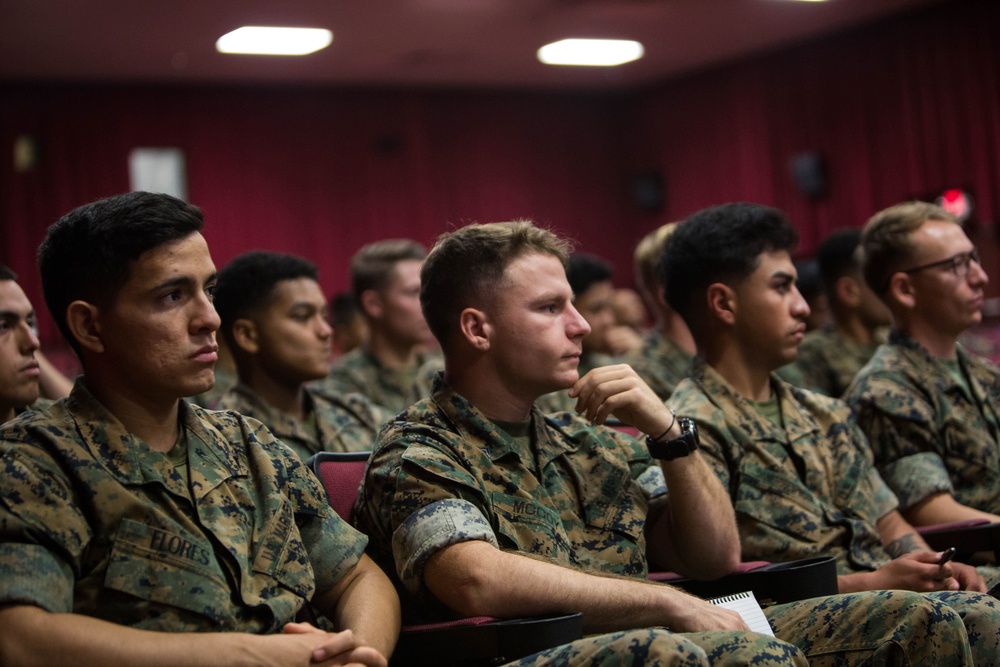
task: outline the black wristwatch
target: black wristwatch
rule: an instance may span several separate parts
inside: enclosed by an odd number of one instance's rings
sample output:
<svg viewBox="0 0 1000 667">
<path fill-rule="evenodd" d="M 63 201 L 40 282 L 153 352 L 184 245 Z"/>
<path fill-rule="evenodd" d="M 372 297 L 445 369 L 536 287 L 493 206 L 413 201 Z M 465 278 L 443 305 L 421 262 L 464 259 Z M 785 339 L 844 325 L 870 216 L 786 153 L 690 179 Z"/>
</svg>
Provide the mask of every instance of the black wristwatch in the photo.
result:
<svg viewBox="0 0 1000 667">
<path fill-rule="evenodd" d="M 650 455 L 654 458 L 667 461 L 686 456 L 699 448 L 699 443 L 697 427 L 692 419 L 680 416 L 677 420 L 681 430 L 681 435 L 677 438 L 665 441 L 658 441 L 647 435 L 645 440 Z"/>
</svg>

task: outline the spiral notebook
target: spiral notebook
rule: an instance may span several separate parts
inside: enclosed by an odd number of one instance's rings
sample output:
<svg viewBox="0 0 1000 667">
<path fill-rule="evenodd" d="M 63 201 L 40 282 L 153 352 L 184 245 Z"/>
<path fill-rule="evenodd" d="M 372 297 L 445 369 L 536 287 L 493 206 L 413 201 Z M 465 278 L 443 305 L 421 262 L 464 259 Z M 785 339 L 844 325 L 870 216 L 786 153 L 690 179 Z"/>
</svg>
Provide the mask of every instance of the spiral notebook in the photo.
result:
<svg viewBox="0 0 1000 667">
<path fill-rule="evenodd" d="M 762 610 L 752 591 L 746 591 L 741 593 L 710 599 L 710 603 L 738 612 L 753 632 L 774 636 L 774 632 Z"/>
</svg>

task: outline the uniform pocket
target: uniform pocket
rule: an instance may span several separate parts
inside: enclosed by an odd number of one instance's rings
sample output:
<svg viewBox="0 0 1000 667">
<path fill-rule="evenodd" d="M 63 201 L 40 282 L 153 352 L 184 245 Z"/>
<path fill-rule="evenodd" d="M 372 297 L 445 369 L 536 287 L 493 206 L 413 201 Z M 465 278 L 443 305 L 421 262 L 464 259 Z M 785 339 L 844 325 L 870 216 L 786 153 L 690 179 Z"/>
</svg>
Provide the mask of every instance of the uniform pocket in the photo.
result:
<svg viewBox="0 0 1000 667">
<path fill-rule="evenodd" d="M 124 518 L 116 536 L 104 582 L 106 588 L 124 593 L 143 600 L 189 611 L 205 616 L 222 626 L 230 618 L 226 605 L 232 594 L 209 543 L 202 536 L 190 534 L 175 527 L 167 529 Z"/>
</svg>

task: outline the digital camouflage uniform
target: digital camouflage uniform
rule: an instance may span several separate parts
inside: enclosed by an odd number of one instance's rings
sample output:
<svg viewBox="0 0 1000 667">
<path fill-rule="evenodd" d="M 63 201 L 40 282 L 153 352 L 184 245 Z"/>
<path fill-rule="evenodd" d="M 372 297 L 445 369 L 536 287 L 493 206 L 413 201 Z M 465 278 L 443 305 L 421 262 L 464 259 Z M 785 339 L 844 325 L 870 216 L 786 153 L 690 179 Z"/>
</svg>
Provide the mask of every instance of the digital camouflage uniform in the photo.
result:
<svg viewBox="0 0 1000 667">
<path fill-rule="evenodd" d="M 952 377 L 943 361 L 935 359 L 918 343 L 901 332 L 894 331 L 888 344 L 881 347 L 846 395 L 861 428 L 867 434 L 876 463 L 883 477 L 899 498 L 901 507 L 905 509 L 938 492 L 948 492 L 961 504 L 992 513 L 1000 513 L 1000 435 L 997 428 L 997 411 L 1000 407 L 1000 369 L 985 359 L 970 355 L 959 345 L 958 357 L 967 374 L 974 395 L 970 395 Z"/>
<path fill-rule="evenodd" d="M 379 428 L 389 415 L 359 394 L 349 394 L 337 399 L 321 396 L 306 388 L 305 397 L 306 408 L 313 416 L 317 432 L 305 428 L 300 420 L 273 407 L 246 385 L 241 383 L 230 389 L 221 399 L 218 409 L 234 411 L 262 422 L 277 438 L 287 445 L 304 461 L 319 451 L 343 452 L 352 451 L 371 451 Z"/>
<path fill-rule="evenodd" d="M 806 334 L 799 347 L 796 361 L 777 370 L 777 375 L 789 383 L 827 396 L 838 397 L 842 396 L 856 375 L 875 353 L 879 343 L 867 344 L 850 339 L 834 327 L 813 330 Z"/>
<path fill-rule="evenodd" d="M 78 380 L 71 394 L 44 413 L 27 414 L 0 427 L 0 604 L 31 604 L 53 613 L 76 613 L 140 629 L 181 632 L 212 631 L 279 632 L 316 593 L 331 590 L 359 561 L 367 540 L 334 513 L 317 478 L 259 423 L 230 412 L 212 412 L 181 402 L 180 419 L 187 434 L 189 487 L 167 458 L 127 432 Z"/>
<path fill-rule="evenodd" d="M 875 522 L 897 507 L 896 497 L 880 477 L 868 457 L 864 435 L 851 418 L 850 409 L 842 401 L 799 389 L 772 375 L 772 387 L 779 400 L 784 432 L 735 391 L 716 370 L 696 359 L 690 377 L 678 386 L 669 404 L 680 414 L 693 418 L 697 424 L 702 450 L 730 496 L 736 512 L 744 561 L 759 559 L 781 562 L 823 555 L 835 556 L 839 575 L 873 571 L 892 559 L 883 546 Z M 964 618 L 977 664 L 992 664 L 1000 654 L 1000 607 L 993 598 L 971 592 L 926 594 L 951 606 Z M 996 568 L 978 568 L 990 587 L 1000 582 L 1000 572 Z"/>
<path fill-rule="evenodd" d="M 353 510 L 358 527 L 370 536 L 369 552 L 396 581 L 409 620 L 439 620 L 453 616 L 426 588 L 422 573 L 428 557 L 445 547 L 468 540 L 482 540 L 500 548 L 533 554 L 558 564 L 601 574 L 645 578 L 647 574 L 645 524 L 650 505 L 666 506 L 667 496 L 663 472 L 637 440 L 569 413 L 544 416 L 536 409 L 531 412 L 535 446 L 526 450 L 438 378 L 432 397 L 415 405 L 384 428 L 368 466 L 362 492 Z M 817 664 L 854 664 L 870 658 L 873 664 L 898 664 L 901 649 L 932 657 L 940 644 L 959 647 L 940 656 L 950 664 L 962 664 L 967 658 L 962 624 L 951 609 L 915 594 L 895 592 L 832 597 L 770 607 L 766 612 L 779 637 L 800 647 Z M 720 663 L 770 665 L 801 658 L 790 645 L 753 634 L 694 633 L 673 635 L 674 641 L 694 642 Z"/>
<path fill-rule="evenodd" d="M 678 384 L 689 372 L 692 357 L 675 342 L 657 330 L 651 330 L 644 335 L 641 347 L 625 356 L 623 362 L 629 364 L 650 388 L 664 401 L 668 399 Z"/>
<path fill-rule="evenodd" d="M 339 357 L 334 363 L 328 376 L 312 385 L 318 394 L 333 398 L 352 393 L 360 393 L 392 415 L 397 414 L 419 400 L 429 395 L 433 375 L 443 368 L 443 360 L 439 354 L 424 353 L 417 355 L 418 360 L 416 368 L 400 369 L 385 368 L 364 344 Z"/>
</svg>

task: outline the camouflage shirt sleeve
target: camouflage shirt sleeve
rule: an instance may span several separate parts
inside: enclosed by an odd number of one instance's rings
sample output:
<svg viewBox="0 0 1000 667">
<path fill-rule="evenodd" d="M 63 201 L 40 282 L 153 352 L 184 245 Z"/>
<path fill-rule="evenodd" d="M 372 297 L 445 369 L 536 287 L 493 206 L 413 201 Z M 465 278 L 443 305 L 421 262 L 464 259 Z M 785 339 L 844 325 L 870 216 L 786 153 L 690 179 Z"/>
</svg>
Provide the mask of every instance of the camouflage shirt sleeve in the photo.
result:
<svg viewBox="0 0 1000 667">
<path fill-rule="evenodd" d="M 931 495 L 942 492 L 954 494 L 948 471 L 942 458 L 936 451 L 932 441 L 933 425 L 933 407 L 890 380 L 873 375 L 866 378 L 852 390 L 852 407 L 858 424 L 867 437 L 875 460 L 885 481 L 896 493 L 902 510 L 913 506 Z"/>
<path fill-rule="evenodd" d="M 86 518 L 79 510 L 72 490 L 54 462 L 37 449 L 21 443 L 5 441 L 0 444 L 0 603 L 32 604 L 54 613 L 72 612 L 74 573 L 79 566 L 81 554 L 93 536 Z"/>
<path fill-rule="evenodd" d="M 429 556 L 449 546 L 468 541 L 479 540 L 488 542 L 499 549 L 498 541 L 490 524 L 479 508 L 467 501 L 459 499 L 443 499 L 425 506 L 411 514 L 394 532 L 392 538 L 393 555 L 400 581 L 412 594 L 416 594 L 423 588 L 423 571 Z"/>
</svg>

